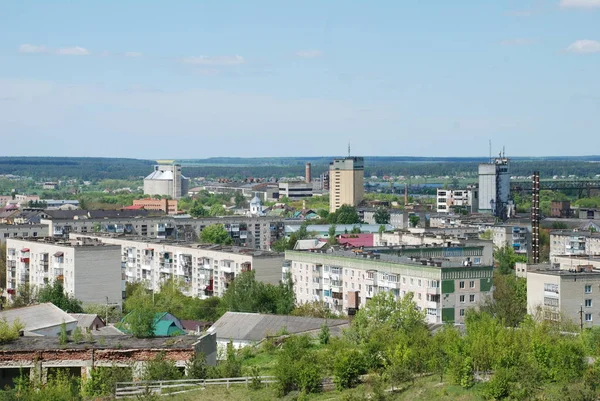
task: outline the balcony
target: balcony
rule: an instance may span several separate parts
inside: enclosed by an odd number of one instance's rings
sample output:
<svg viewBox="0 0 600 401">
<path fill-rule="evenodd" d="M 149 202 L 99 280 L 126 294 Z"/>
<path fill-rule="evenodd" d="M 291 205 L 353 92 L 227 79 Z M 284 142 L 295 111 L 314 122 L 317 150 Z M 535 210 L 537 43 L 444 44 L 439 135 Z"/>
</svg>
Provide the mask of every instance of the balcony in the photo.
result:
<svg viewBox="0 0 600 401">
<path fill-rule="evenodd" d="M 427 301 L 427 303 L 426 307 L 429 309 L 438 309 L 440 308 L 440 304 L 439 302 L 431 301 Z"/>
<path fill-rule="evenodd" d="M 220 268 L 221 272 L 226 273 L 234 273 L 235 269 L 233 266 L 233 264 L 224 264 L 226 265 L 221 265 Z"/>
<path fill-rule="evenodd" d="M 30 262 L 30 258 L 28 257 L 21 257 L 20 260 L 21 263 L 29 264 Z"/>
<path fill-rule="evenodd" d="M 440 287 L 429 287 L 426 289 L 426 293 L 429 294 L 433 295 L 437 295 L 441 294 L 441 292 Z"/>
</svg>

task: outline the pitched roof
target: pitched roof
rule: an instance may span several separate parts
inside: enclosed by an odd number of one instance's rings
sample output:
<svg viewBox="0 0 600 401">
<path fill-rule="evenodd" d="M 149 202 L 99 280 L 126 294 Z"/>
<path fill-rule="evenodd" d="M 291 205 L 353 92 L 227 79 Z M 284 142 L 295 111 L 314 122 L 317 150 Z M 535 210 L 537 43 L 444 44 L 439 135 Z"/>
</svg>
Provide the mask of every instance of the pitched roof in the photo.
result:
<svg viewBox="0 0 600 401">
<path fill-rule="evenodd" d="M 86 329 L 91 328 L 95 320 L 98 318 L 104 323 L 99 317 L 97 314 L 86 314 L 80 313 L 82 314 L 71 314 L 69 315 L 77 319 L 77 327 L 79 327 L 83 329 Z"/>
<path fill-rule="evenodd" d="M 320 329 L 323 324 L 327 324 L 331 328 L 347 327 L 348 321 L 343 319 L 327 319 L 281 315 L 272 315 L 252 313 L 232 312 L 227 312 L 208 329 L 208 333 L 216 332 L 217 339 L 258 342 L 269 336 L 274 335 L 284 329 L 290 334 L 298 334 L 311 332 Z"/>
<path fill-rule="evenodd" d="M 18 319 L 24 326 L 24 331 L 28 332 L 38 330 L 49 327 L 57 326 L 63 323 L 70 323 L 77 322 L 77 319 L 76 319 L 51 303 L 44 303 L 42 304 L 34 305 L 25 307 L 5 310 L 0 312 L 0 318 L 5 318 L 10 325 L 11 323 Z"/>
</svg>

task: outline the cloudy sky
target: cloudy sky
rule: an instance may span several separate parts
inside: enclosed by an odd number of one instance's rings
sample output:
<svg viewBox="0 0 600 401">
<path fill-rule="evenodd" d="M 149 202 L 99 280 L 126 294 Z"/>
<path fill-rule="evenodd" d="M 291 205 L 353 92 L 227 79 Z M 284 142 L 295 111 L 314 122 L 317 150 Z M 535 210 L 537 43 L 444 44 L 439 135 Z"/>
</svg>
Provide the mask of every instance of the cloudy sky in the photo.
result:
<svg viewBox="0 0 600 401">
<path fill-rule="evenodd" d="M 320 1 L 115 1 L 23 1 L 0 1 L 0 155 L 99 156 L 150 158 L 199 158 L 217 156 L 308 156 L 344 154 L 349 140 L 356 155 L 484 156 L 491 138 L 496 153 L 505 144 L 507 155 L 575 155 L 600 154 L 600 0 L 540 0 Z"/>
</svg>

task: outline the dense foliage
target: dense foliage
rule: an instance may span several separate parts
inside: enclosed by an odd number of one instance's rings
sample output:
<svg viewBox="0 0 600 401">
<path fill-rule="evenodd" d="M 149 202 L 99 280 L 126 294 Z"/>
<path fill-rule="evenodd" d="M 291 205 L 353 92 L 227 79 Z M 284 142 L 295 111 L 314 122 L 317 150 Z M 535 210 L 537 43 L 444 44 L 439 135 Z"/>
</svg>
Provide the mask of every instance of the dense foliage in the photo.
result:
<svg viewBox="0 0 600 401">
<path fill-rule="evenodd" d="M 201 242 L 207 243 L 216 244 L 228 245 L 232 243 L 232 239 L 222 224 L 214 224 L 206 227 L 201 231 L 200 236 Z"/>
</svg>

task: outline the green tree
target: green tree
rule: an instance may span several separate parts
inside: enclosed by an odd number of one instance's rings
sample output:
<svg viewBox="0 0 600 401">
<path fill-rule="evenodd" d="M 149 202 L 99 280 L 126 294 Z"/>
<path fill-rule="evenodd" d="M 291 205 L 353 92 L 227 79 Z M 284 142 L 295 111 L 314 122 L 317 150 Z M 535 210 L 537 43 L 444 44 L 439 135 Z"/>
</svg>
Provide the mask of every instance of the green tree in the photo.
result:
<svg viewBox="0 0 600 401">
<path fill-rule="evenodd" d="M 482 233 L 480 234 L 480 238 L 486 240 L 492 240 L 493 235 L 493 231 L 489 229 L 487 229 Z"/>
<path fill-rule="evenodd" d="M 38 302 L 43 303 L 49 302 L 66 312 L 71 313 L 83 313 L 83 309 L 81 301 L 65 293 L 64 288 L 61 281 L 56 280 L 51 284 L 47 284 L 38 291 L 37 298 Z"/>
<path fill-rule="evenodd" d="M 90 370 L 88 378 L 84 381 L 82 391 L 83 395 L 90 398 L 95 397 L 110 396 L 114 394 L 117 382 L 129 382 L 133 380 L 131 367 L 102 366 L 100 367 L 95 367 Z"/>
<path fill-rule="evenodd" d="M 481 310 L 490 314 L 506 325 L 512 327 L 517 327 L 524 319 L 527 314 L 527 291 L 526 287 L 527 283 L 526 279 L 518 278 L 513 274 L 500 274 L 498 272 L 494 274 L 494 291 L 492 297 L 485 299 L 481 306 Z"/>
<path fill-rule="evenodd" d="M 337 244 L 336 231 L 336 226 L 335 224 L 331 224 L 328 230 L 328 242 L 330 245 L 334 245 Z"/>
<path fill-rule="evenodd" d="M 201 203 L 196 200 L 193 205 L 189 210 L 188 212 L 192 217 L 196 218 L 207 217 L 209 216 L 209 212 Z"/>
<path fill-rule="evenodd" d="M 0 243 L 0 287 L 6 288 L 7 286 L 7 276 L 6 249 L 6 244 L 4 243 Z"/>
<path fill-rule="evenodd" d="M 60 326 L 59 337 L 58 335 L 60 345 L 65 345 L 67 344 L 69 340 L 68 336 L 67 329 L 65 322 L 63 320 L 63 322 Z"/>
<path fill-rule="evenodd" d="M 411 227 L 417 227 L 420 221 L 420 217 L 417 215 L 414 214 L 409 216 L 409 222 Z"/>
<path fill-rule="evenodd" d="M 359 383 L 360 375 L 366 373 L 366 363 L 362 354 L 357 349 L 346 349 L 336 355 L 333 368 L 333 378 L 336 388 L 340 390 L 353 387 Z"/>
<path fill-rule="evenodd" d="M 314 301 L 301 303 L 295 307 L 295 309 L 290 313 L 295 316 L 301 316 L 317 318 L 330 319 L 336 318 L 340 317 L 330 309 L 321 301 L 316 300 Z"/>
<path fill-rule="evenodd" d="M 374 215 L 374 219 L 377 225 L 378 224 L 389 224 L 390 220 L 390 213 L 388 209 L 381 207 L 375 211 Z"/>
<path fill-rule="evenodd" d="M 201 241 L 207 243 L 228 245 L 232 243 L 232 239 L 222 224 L 214 224 L 206 227 L 201 231 L 200 236 Z"/>
<path fill-rule="evenodd" d="M 320 366 L 315 363 L 316 357 L 315 353 L 311 348 L 311 337 L 305 336 L 292 336 L 286 339 L 279 353 L 278 353 L 274 370 L 274 374 L 277 380 L 276 387 L 279 397 L 283 396 L 293 389 L 297 389 L 309 393 L 318 391 L 321 382 L 322 374 Z"/>
<path fill-rule="evenodd" d="M 209 214 L 211 217 L 215 217 L 222 216 L 226 215 L 226 211 L 224 207 L 223 206 L 218 204 L 215 204 L 210 207 Z"/>
<path fill-rule="evenodd" d="M 16 295 L 12 300 L 11 307 L 16 308 L 31 305 L 36 303 L 37 297 L 37 292 L 35 287 L 30 285 L 29 283 L 24 283 L 26 284 L 21 284 L 17 287 L 17 291 Z"/>
<path fill-rule="evenodd" d="M 494 251 L 494 256 L 497 266 L 499 274 L 508 274 L 512 273 L 517 262 L 527 262 L 527 257 L 524 255 L 517 255 L 512 247 L 508 246 L 505 246 L 501 248 L 496 248 Z"/>
<path fill-rule="evenodd" d="M 79 343 L 83 342 L 84 337 L 80 327 L 78 325 L 73 331 L 72 338 L 75 343 Z"/>
<path fill-rule="evenodd" d="M 6 318 L 2 317 L 4 318 L 0 318 L 0 344 L 5 344 L 11 342 L 19 337 L 19 333 L 25 326 L 17 319 L 10 324 L 7 322 Z"/>
<path fill-rule="evenodd" d="M 350 232 L 350 234 L 360 234 L 361 232 L 361 231 L 360 227 L 356 226 L 354 226 Z"/>
<path fill-rule="evenodd" d="M 174 361 L 167 358 L 165 352 L 160 352 L 152 359 L 147 362 L 143 374 L 143 380 L 153 381 L 154 380 L 178 380 L 182 378 L 182 373 L 176 366 Z"/>
<path fill-rule="evenodd" d="M 343 224 L 356 224 L 360 223 L 360 219 L 358 213 L 354 207 L 347 205 L 343 205 L 335 212 L 329 214 L 327 219 L 329 223 L 342 225 Z"/>
<path fill-rule="evenodd" d="M 207 377 L 208 367 L 206 363 L 206 358 L 204 354 L 200 353 L 195 353 L 186 363 L 186 374 L 187 378 L 192 379 L 206 379 Z"/>
<path fill-rule="evenodd" d="M 123 319 L 121 323 L 122 328 L 131 333 L 134 337 L 141 338 L 145 338 L 152 337 L 154 334 L 155 322 L 154 322 L 156 310 L 152 300 L 152 296 L 142 287 L 138 287 L 130 297 L 125 300 L 124 308 L 129 312 Z"/>
<path fill-rule="evenodd" d="M 289 242 L 286 238 L 280 238 L 271 244 L 271 250 L 275 252 L 283 252 L 286 250 L 288 250 Z"/>
<path fill-rule="evenodd" d="M 320 344 L 325 345 L 329 344 L 330 336 L 330 330 L 328 325 L 324 323 L 324 324 L 321 325 L 321 328 L 319 334 L 319 340 Z"/>
</svg>

